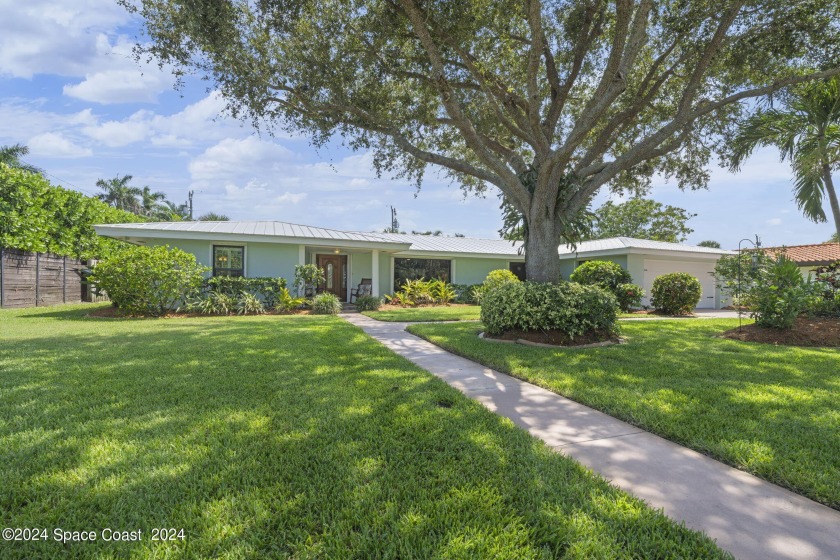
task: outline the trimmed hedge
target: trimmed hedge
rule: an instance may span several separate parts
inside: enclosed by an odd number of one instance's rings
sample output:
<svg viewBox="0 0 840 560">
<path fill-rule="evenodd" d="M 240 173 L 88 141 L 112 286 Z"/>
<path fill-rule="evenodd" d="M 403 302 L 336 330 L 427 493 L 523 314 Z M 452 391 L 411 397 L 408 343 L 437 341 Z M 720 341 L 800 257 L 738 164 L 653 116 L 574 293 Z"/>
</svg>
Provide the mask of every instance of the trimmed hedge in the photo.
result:
<svg viewBox="0 0 840 560">
<path fill-rule="evenodd" d="M 617 302 L 615 296 L 605 289 L 595 286 L 585 286 L 575 283 L 539 283 L 527 282 L 508 282 L 487 292 L 481 301 L 481 319 L 490 335 L 498 335 L 510 330 L 557 330 L 572 338 L 591 332 L 613 333 L 617 331 Z"/>
<path fill-rule="evenodd" d="M 697 278 L 688 273 L 676 272 L 657 277 L 653 283 L 651 294 L 651 303 L 656 310 L 669 315 L 681 315 L 690 314 L 698 304 L 702 296 L 702 286 Z"/>
</svg>

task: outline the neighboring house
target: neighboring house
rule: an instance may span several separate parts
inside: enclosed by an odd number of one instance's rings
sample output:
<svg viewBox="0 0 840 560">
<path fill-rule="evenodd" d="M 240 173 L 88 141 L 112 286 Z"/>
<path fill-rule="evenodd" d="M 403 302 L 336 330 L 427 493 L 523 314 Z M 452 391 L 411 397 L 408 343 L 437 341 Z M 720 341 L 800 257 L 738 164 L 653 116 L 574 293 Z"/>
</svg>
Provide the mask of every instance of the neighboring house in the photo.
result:
<svg viewBox="0 0 840 560">
<path fill-rule="evenodd" d="M 507 269 L 524 278 L 524 256 L 520 253 L 521 243 L 504 240 L 345 231 L 270 221 L 224 222 L 162 222 L 99 225 L 94 226 L 98 234 L 140 245 L 172 245 L 194 254 L 199 262 L 211 267 L 213 275 L 272 276 L 293 279 L 295 265 L 313 263 L 324 269 L 327 280 L 324 288 L 346 302 L 351 290 L 365 278 L 373 279 L 372 290 L 374 295 L 393 293 L 406 279 L 438 277 L 457 284 L 480 284 L 491 270 Z M 616 262 L 629 271 L 635 281 L 649 293 L 654 279 L 659 275 L 671 272 L 688 272 L 699 278 L 704 289 L 699 308 L 720 308 L 722 299 L 712 276 L 715 262 L 730 251 L 621 237 L 580 243 L 576 250 L 566 246 L 559 247 L 563 277 L 567 278 L 578 265 L 589 260 L 608 260 Z"/>
<path fill-rule="evenodd" d="M 840 260 L 840 243 L 823 243 L 817 244 L 774 247 L 761 248 L 768 254 L 777 255 L 784 254 L 787 258 L 793 261 L 799 266 L 803 276 L 807 276 L 820 266 L 825 266 Z"/>
</svg>

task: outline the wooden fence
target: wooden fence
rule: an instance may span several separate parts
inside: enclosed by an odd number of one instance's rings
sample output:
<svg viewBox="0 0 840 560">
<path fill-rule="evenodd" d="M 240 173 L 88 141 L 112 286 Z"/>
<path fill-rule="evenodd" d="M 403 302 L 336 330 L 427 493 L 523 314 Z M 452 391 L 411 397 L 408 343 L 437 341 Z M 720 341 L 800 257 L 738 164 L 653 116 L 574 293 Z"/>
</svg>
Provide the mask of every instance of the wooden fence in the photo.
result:
<svg viewBox="0 0 840 560">
<path fill-rule="evenodd" d="M 0 248 L 0 307 L 16 308 L 53 305 L 63 303 L 77 303 L 83 301 L 104 301 L 105 298 L 88 293 L 88 287 L 82 280 L 82 270 L 88 268 L 86 264 L 76 259 L 49 254 L 35 253 L 13 249 Z"/>
</svg>

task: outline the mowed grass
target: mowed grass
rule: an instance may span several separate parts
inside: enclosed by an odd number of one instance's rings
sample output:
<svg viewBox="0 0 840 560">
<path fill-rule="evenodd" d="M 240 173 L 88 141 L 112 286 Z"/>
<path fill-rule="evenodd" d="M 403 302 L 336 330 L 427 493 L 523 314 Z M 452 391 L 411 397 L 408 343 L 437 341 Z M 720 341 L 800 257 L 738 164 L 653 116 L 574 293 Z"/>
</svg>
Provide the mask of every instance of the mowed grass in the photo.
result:
<svg viewBox="0 0 840 560">
<path fill-rule="evenodd" d="M 481 324 L 412 325 L 409 330 L 446 349 L 554 391 L 786 487 L 840 510 L 840 351 L 833 349 L 810 349 L 746 343 L 715 337 L 737 325 L 737 320 L 688 320 L 622 322 L 621 330 L 629 344 L 593 349 L 551 349 L 495 344 L 478 339 Z"/>
<path fill-rule="evenodd" d="M 334 317 L 244 317 L 137 320 L 83 318 L 89 307 L 0 311 L 0 526 L 73 530 L 143 530 L 144 540 L 130 543 L 0 542 L 0 558 L 96 557 L 169 558 L 583 558 L 726 557 L 707 537 L 684 528 L 614 487 L 367 337 L 362 331 Z M 154 527 L 184 529 L 186 540 L 160 543 L 148 540 Z"/>
<path fill-rule="evenodd" d="M 480 319 L 480 305 L 460 305 L 458 306 L 437 306 L 410 308 L 389 309 L 385 310 L 363 312 L 363 314 L 378 320 L 392 322 L 423 322 L 446 321 L 470 321 Z"/>
</svg>

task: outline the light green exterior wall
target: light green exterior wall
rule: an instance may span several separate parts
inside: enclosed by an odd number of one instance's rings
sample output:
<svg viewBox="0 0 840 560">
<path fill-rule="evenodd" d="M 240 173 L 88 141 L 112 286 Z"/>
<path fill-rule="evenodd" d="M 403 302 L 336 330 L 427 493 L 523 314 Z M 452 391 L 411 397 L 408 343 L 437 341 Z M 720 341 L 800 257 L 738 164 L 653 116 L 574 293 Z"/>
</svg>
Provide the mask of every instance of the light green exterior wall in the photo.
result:
<svg viewBox="0 0 840 560">
<path fill-rule="evenodd" d="M 198 263 L 212 268 L 212 245 L 245 246 L 245 273 L 247 277 L 269 276 L 270 277 L 285 277 L 290 286 L 294 279 L 294 267 L 298 264 L 299 252 L 298 245 L 267 243 L 246 243 L 216 242 L 199 240 L 165 239 L 149 239 L 148 246 L 167 245 L 179 248 L 195 256 Z"/>
<path fill-rule="evenodd" d="M 454 275 L 454 283 L 463 284 L 478 284 L 483 282 L 491 271 L 499 269 L 509 270 L 509 263 L 513 261 L 506 259 L 494 259 L 458 257 L 452 259 L 455 268 Z"/>
<path fill-rule="evenodd" d="M 361 282 L 362 278 L 371 278 L 372 270 L 372 253 L 355 253 L 349 256 L 351 263 L 351 270 L 350 289 L 356 288 Z"/>
<path fill-rule="evenodd" d="M 392 294 L 393 292 L 393 284 L 391 268 L 392 260 L 392 255 L 389 253 L 379 253 L 379 295 Z"/>
</svg>

